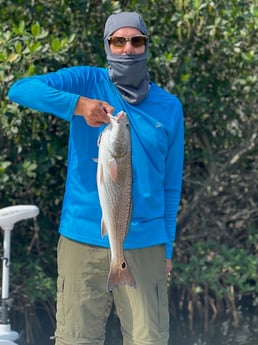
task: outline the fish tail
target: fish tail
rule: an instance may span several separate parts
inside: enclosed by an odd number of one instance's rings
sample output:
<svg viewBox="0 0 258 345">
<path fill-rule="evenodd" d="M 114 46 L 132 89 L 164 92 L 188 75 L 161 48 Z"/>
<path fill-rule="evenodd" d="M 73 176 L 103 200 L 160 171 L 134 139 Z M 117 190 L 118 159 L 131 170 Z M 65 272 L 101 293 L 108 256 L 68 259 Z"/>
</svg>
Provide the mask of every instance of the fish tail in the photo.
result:
<svg viewBox="0 0 258 345">
<path fill-rule="evenodd" d="M 111 291 L 116 287 L 120 285 L 127 285 L 135 288 L 136 287 L 136 283 L 134 278 L 129 267 L 126 262 L 125 260 L 121 265 L 121 267 L 112 265 L 111 266 L 108 278 L 107 285 L 107 291 Z"/>
</svg>

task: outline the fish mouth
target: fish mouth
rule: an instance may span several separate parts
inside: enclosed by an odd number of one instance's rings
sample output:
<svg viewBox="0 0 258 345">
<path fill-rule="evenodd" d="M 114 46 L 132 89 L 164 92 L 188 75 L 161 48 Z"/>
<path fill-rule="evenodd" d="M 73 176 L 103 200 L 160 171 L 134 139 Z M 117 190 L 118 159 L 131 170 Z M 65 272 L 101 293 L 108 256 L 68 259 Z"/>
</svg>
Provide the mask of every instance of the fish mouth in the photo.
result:
<svg viewBox="0 0 258 345">
<path fill-rule="evenodd" d="M 125 117 L 125 113 L 122 111 L 121 111 L 116 115 L 115 116 L 108 113 L 109 119 L 110 117 L 110 122 L 114 122 L 119 124 L 123 121 Z"/>
</svg>

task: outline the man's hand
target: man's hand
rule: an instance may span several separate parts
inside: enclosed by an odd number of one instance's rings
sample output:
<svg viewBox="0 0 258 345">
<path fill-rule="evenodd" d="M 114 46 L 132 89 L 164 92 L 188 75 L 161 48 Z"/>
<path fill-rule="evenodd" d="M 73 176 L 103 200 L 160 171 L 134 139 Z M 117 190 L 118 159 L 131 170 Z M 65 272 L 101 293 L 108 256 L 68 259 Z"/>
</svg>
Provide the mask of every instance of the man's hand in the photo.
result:
<svg viewBox="0 0 258 345">
<path fill-rule="evenodd" d="M 114 110 L 114 108 L 106 102 L 98 100 L 86 98 L 87 97 L 80 97 L 77 103 L 74 113 L 74 115 L 78 115 L 83 116 L 87 123 L 89 125 L 93 127 L 97 127 L 102 125 L 104 123 L 109 123 L 110 121 L 108 114 L 112 114 Z"/>
<path fill-rule="evenodd" d="M 166 259 L 166 276 L 168 280 L 169 278 L 171 273 L 170 273 L 172 269 L 172 266 L 171 259 Z"/>
</svg>

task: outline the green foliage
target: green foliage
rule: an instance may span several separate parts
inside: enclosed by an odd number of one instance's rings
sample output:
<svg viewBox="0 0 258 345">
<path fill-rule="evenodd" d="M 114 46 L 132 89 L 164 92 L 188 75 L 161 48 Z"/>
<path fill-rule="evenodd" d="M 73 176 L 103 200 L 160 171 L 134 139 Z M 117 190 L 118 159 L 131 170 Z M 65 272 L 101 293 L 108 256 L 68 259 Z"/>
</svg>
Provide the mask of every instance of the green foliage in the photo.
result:
<svg viewBox="0 0 258 345">
<path fill-rule="evenodd" d="M 185 245 L 178 248 L 178 252 L 185 250 L 173 262 L 173 269 L 171 283 L 174 286 L 188 287 L 193 295 L 198 294 L 203 294 L 207 284 L 212 295 L 222 298 L 228 297 L 233 292 L 241 295 L 258 293 L 258 265 L 257 244 L 258 236 L 256 228 L 248 228 L 245 241 L 237 246 L 230 247 L 224 243 L 221 243 L 210 240 L 194 242 L 190 241 Z M 230 289 L 233 285 L 234 290 Z"/>
<path fill-rule="evenodd" d="M 190 240 L 178 244 L 175 249 L 176 254 L 173 263 L 173 268 L 170 282 L 171 294 L 171 305 L 174 306 L 174 310 L 180 309 L 188 312 L 189 318 L 192 323 L 195 315 L 204 318 L 206 329 L 210 316 L 214 319 L 218 313 L 224 312 L 226 306 L 236 326 L 240 323 L 237 303 L 245 296 L 257 296 L 258 290 L 258 257 L 257 244 L 258 236 L 257 229 L 253 227 L 249 227 L 240 242 L 235 245 L 228 246 L 227 244 L 209 239 L 196 241 Z"/>
<path fill-rule="evenodd" d="M 31 110 L 22 108 L 8 101 L 6 95 L 10 85 L 16 79 L 38 73 L 43 73 L 62 66 L 69 60 L 68 50 L 74 39 L 74 34 L 53 31 L 38 15 L 41 11 L 39 5 L 24 8 L 25 1 L 16 2 L 8 1 L 8 6 L 1 9 L 0 50 L 1 112 L 0 123 L 1 127 L 0 140 L 1 149 L 0 158 L 0 185 L 1 207 L 16 204 L 36 204 L 40 210 L 37 228 L 40 228 L 40 236 L 27 228 L 26 223 L 19 225 L 19 231 L 14 230 L 12 245 L 15 250 L 12 254 L 12 272 L 11 287 L 14 297 L 17 297 L 18 305 L 29 305 L 38 300 L 44 301 L 55 296 L 55 248 L 57 237 L 58 218 L 60 214 L 65 175 L 65 166 L 68 126 L 64 123 L 49 115 L 41 116 Z M 37 241 L 33 242 L 31 249 L 27 251 L 31 241 L 36 235 Z"/>
<path fill-rule="evenodd" d="M 152 79 L 180 98 L 184 104 L 186 135 L 184 187 L 178 223 L 178 233 L 173 284 L 186 287 L 190 297 L 202 293 L 208 286 L 212 295 L 229 296 L 228 288 L 240 294 L 257 292 L 257 251 L 255 234 L 251 228 L 257 229 L 257 172 L 258 168 L 257 111 L 257 42 L 258 12 L 255 1 L 158 0 L 142 1 L 127 0 L 113 1 L 106 0 L 98 1 L 72 0 L 50 1 L 0 0 L 0 128 L 0 207 L 21 203 L 37 204 L 40 210 L 35 233 L 33 224 L 22 223 L 13 236 L 13 289 L 27 302 L 55 297 L 55 251 L 57 232 L 65 180 L 68 124 L 48 114 L 40 114 L 12 103 L 6 97 L 10 84 L 19 78 L 52 71 L 66 66 L 83 64 L 105 66 L 106 62 L 102 39 L 105 20 L 112 11 L 133 10 L 142 14 L 149 29 L 150 49 L 148 61 Z M 28 249 L 32 238 L 36 239 Z"/>
</svg>

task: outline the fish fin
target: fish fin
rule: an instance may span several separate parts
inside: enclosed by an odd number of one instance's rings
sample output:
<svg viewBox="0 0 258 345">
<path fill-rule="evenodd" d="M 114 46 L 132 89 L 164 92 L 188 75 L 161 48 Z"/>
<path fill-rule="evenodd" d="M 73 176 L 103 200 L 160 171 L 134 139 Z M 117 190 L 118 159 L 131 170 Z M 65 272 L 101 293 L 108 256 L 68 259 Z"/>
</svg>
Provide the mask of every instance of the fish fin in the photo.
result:
<svg viewBox="0 0 258 345">
<path fill-rule="evenodd" d="M 98 148 L 100 145 L 101 140 L 102 136 L 102 133 L 101 133 L 98 138 L 97 143 Z"/>
<path fill-rule="evenodd" d="M 108 234 L 106 226 L 104 221 L 102 217 L 101 226 L 101 234 L 102 238 L 106 235 Z"/>
<path fill-rule="evenodd" d="M 113 182 L 116 182 L 118 175 L 118 170 L 117 163 L 115 159 L 110 159 L 108 163 L 110 176 Z"/>
<path fill-rule="evenodd" d="M 111 291 L 116 287 L 120 285 L 127 285 L 136 288 L 136 282 L 126 261 L 124 260 L 119 266 L 111 264 L 110 270 L 107 283 L 107 291 Z"/>
</svg>

